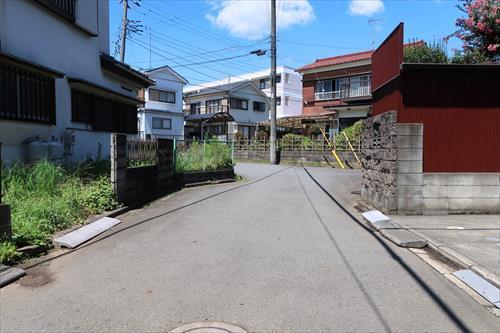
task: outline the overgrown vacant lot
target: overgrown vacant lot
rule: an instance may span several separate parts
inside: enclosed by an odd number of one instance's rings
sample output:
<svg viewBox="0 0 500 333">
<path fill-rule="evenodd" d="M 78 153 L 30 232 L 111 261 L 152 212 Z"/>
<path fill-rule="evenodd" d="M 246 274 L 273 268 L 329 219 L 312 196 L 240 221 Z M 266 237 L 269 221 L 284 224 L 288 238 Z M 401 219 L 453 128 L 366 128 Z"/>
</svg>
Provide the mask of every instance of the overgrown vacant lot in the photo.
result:
<svg viewBox="0 0 500 333">
<path fill-rule="evenodd" d="M 88 161 L 69 167 L 64 167 L 56 163 L 45 160 L 41 160 L 31 166 L 19 164 L 2 167 L 2 176 L 3 202 L 11 205 L 13 236 L 11 240 L 0 240 L 0 262 L 17 261 L 21 256 L 15 249 L 27 245 L 49 245 L 52 234 L 57 231 L 85 221 L 90 216 L 115 208 L 119 205 L 115 198 L 109 177 L 109 161 Z"/>
<path fill-rule="evenodd" d="M 229 168 L 232 166 L 231 147 L 225 142 L 221 142 L 214 138 L 208 140 L 204 143 L 203 141 L 195 141 L 187 145 L 185 145 L 177 149 L 176 158 L 176 172 L 184 172 L 206 170 L 217 170 Z"/>
</svg>

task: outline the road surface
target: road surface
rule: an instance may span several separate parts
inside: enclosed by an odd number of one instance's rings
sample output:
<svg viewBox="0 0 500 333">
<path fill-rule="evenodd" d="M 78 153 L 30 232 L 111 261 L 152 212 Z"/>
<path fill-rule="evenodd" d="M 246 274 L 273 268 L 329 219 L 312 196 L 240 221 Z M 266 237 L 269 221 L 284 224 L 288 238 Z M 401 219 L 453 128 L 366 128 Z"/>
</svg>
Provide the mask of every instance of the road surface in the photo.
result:
<svg viewBox="0 0 500 333">
<path fill-rule="evenodd" d="M 324 193 L 303 168 L 257 164 L 240 164 L 236 170 L 246 178 L 243 182 L 187 189 L 120 217 L 124 221 L 120 226 L 79 250 L 49 261 L 30 270 L 28 276 L 0 291 L 0 331 L 95 332 L 166 332 L 185 323 L 205 321 L 217 321 L 235 324 L 250 332 L 439 331 L 454 331 L 499 332 L 500 320 L 411 252 L 392 245 L 354 221 Z M 326 179 L 336 192 L 345 194 L 352 185 L 342 180 L 342 172 L 330 169 L 306 168 L 316 180 Z"/>
</svg>

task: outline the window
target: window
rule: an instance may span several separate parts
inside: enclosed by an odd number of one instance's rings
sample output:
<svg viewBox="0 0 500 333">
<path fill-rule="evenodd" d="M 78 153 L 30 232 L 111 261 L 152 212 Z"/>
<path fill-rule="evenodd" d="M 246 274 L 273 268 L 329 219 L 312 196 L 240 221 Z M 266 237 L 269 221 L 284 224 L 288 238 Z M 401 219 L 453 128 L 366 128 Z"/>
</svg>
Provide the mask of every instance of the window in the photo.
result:
<svg viewBox="0 0 500 333">
<path fill-rule="evenodd" d="M 175 92 L 168 91 L 155 89 L 149 89 L 149 100 L 152 101 L 157 101 L 167 103 L 175 103 Z"/>
<path fill-rule="evenodd" d="M 76 89 L 72 89 L 71 94 L 71 107 L 72 121 L 84 123 L 91 125 L 93 130 L 136 134 L 138 123 L 137 120 L 137 109 L 135 105 L 122 103 L 117 101 L 101 97 L 94 94 L 82 91 Z"/>
<path fill-rule="evenodd" d="M 281 74 L 279 74 L 274 78 L 276 79 L 276 83 L 280 83 L 281 81 Z"/>
<path fill-rule="evenodd" d="M 265 112 L 266 110 L 265 103 L 263 102 L 258 102 L 254 101 L 253 104 L 253 110 L 256 111 Z"/>
<path fill-rule="evenodd" d="M 209 113 L 216 113 L 221 111 L 221 99 L 218 99 L 214 100 L 210 100 L 206 101 L 206 112 Z"/>
<path fill-rule="evenodd" d="M 285 96 L 284 104 L 287 106 L 289 105 L 289 96 Z"/>
<path fill-rule="evenodd" d="M 260 79 L 259 86 L 260 89 L 265 89 L 266 87 L 266 82 L 269 80 L 265 79 Z"/>
<path fill-rule="evenodd" d="M 290 75 L 289 73 L 285 73 L 285 83 L 289 84 L 287 83 L 289 83 L 289 79 Z"/>
<path fill-rule="evenodd" d="M 152 119 L 152 123 L 153 129 L 167 129 L 167 130 L 171 129 L 171 119 L 167 118 L 159 118 L 153 117 Z"/>
<path fill-rule="evenodd" d="M 279 97 L 276 97 L 276 105 L 279 106 L 281 105 L 281 96 L 277 96 Z"/>
<path fill-rule="evenodd" d="M 332 80 L 320 80 L 322 81 L 317 81 L 315 84 L 315 91 L 316 93 L 321 92 L 331 92 L 332 90 Z"/>
<path fill-rule="evenodd" d="M 76 17 L 76 0 L 34 0 L 51 11 L 60 16 L 66 19 L 71 21 L 75 21 Z"/>
<path fill-rule="evenodd" d="M 193 114 L 200 114 L 201 108 L 201 102 L 197 102 L 195 103 L 191 103 L 190 106 L 190 113 Z"/>
<path fill-rule="evenodd" d="M 230 102 L 231 108 L 244 110 L 248 110 L 248 101 L 243 99 L 235 98 L 231 98 Z"/>
<path fill-rule="evenodd" d="M 145 99 L 145 89 L 139 89 L 137 93 L 138 99 L 140 99 L 142 101 L 146 100 Z"/>
<path fill-rule="evenodd" d="M 31 70 L 4 63 L 0 63 L 0 118 L 22 121 L 52 124 L 56 124 L 55 94 L 55 80 L 52 78 Z"/>
</svg>

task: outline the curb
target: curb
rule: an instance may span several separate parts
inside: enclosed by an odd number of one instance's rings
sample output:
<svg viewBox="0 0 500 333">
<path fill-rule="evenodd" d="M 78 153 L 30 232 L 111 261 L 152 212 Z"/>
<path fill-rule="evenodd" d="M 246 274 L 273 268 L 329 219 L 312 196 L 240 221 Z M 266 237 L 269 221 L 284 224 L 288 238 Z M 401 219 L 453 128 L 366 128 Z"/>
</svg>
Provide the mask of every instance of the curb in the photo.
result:
<svg viewBox="0 0 500 333">
<path fill-rule="evenodd" d="M 426 235 L 414 230 L 412 230 L 414 233 L 427 240 L 429 247 L 437 253 L 456 265 L 462 268 L 469 269 L 488 281 L 494 285 L 498 288 L 500 288 L 500 277 L 494 273 L 465 256 L 448 247 L 445 246 L 441 243 Z"/>
</svg>

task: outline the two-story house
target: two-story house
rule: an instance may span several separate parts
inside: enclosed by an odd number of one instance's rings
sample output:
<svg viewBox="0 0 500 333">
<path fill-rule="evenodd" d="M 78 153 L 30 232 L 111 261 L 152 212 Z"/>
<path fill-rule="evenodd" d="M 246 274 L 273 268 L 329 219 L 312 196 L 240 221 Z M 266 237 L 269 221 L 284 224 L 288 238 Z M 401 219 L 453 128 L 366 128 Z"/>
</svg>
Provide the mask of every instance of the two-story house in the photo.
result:
<svg viewBox="0 0 500 333">
<path fill-rule="evenodd" d="M 338 118 L 338 125 L 342 128 L 350 125 L 356 121 L 366 117 L 370 111 L 371 107 L 371 59 L 372 51 L 361 52 L 326 58 L 318 59 L 314 62 L 296 70 L 303 75 L 303 114 L 321 114 L 327 112 L 335 111 Z"/>
<path fill-rule="evenodd" d="M 213 135 L 229 139 L 233 137 L 235 133 L 239 133 L 246 138 L 253 138 L 259 122 L 267 120 L 269 116 L 269 97 L 251 81 L 244 82 L 235 82 L 197 90 L 185 93 L 184 100 L 186 107 L 186 119 L 185 136 L 189 138 L 195 137 L 199 138 L 203 138 L 205 134 Z"/>
<path fill-rule="evenodd" d="M 277 90 L 277 106 L 276 110 L 278 118 L 300 115 L 302 112 L 302 76 L 296 72 L 293 68 L 286 66 L 277 66 L 276 86 Z M 208 87 L 213 87 L 225 84 L 250 81 L 260 88 L 269 97 L 271 97 L 270 68 L 264 70 L 248 73 L 240 74 L 221 80 L 203 83 L 203 86 L 192 86 L 186 89 L 187 93 Z"/>
<path fill-rule="evenodd" d="M 18 0 L 14 1 L 0 1 L 0 141 L 2 145 L 2 160 L 7 161 L 30 161 L 49 154 L 54 158 L 65 158 L 68 162 L 89 158 L 107 158 L 110 148 L 110 133 L 114 132 L 136 134 L 137 130 L 137 107 L 141 102 L 137 97 L 137 90 L 155 83 L 146 76 L 123 63 L 117 61 L 109 55 L 109 4 L 107 0 Z"/>
<path fill-rule="evenodd" d="M 167 138 L 184 139 L 183 87 L 189 82 L 175 71 L 167 65 L 144 72 L 147 76 L 155 81 L 155 86 L 139 90 L 139 97 L 145 100 L 144 107 L 138 108 L 138 131 L 139 137 L 143 139 L 156 138 Z"/>
</svg>

